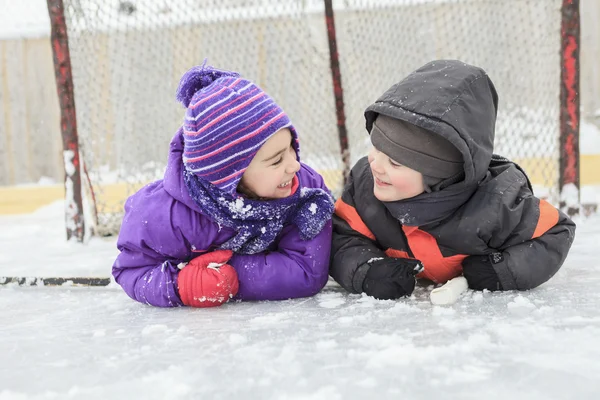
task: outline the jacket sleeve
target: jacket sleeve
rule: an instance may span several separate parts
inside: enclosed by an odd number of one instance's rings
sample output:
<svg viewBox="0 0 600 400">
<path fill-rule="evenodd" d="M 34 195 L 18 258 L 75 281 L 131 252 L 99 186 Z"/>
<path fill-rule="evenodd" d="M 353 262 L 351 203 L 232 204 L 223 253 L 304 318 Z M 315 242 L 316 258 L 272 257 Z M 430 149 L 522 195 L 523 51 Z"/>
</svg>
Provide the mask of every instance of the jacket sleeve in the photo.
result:
<svg viewBox="0 0 600 400">
<path fill-rule="evenodd" d="M 487 241 L 493 255 L 491 259 L 493 267 L 499 278 L 503 290 L 526 290 L 534 288 L 549 280 L 558 270 L 562 265 L 574 240 L 575 230 L 575 224 L 571 219 L 546 201 L 536 198 L 526 185 L 522 185 L 515 190 L 510 188 L 498 197 L 499 203 L 497 210 L 500 222 L 492 231 Z"/>
<path fill-rule="evenodd" d="M 361 160 L 355 165 L 350 174 L 349 179 L 341 198 L 336 201 L 335 208 L 335 214 L 333 218 L 333 232 L 330 270 L 330 274 L 343 288 L 352 293 L 363 293 L 362 285 L 367 272 L 370 267 L 366 262 L 373 258 L 387 257 L 380 247 L 374 235 L 367 226 L 356 208 L 356 195 L 361 195 L 360 179 L 368 165 L 365 160 Z"/>
<path fill-rule="evenodd" d="M 125 205 L 125 214 L 117 243 L 120 252 L 113 265 L 112 272 L 116 281 L 132 299 L 154 306 L 163 307 L 175 307 L 183 305 L 178 293 L 177 288 L 179 269 L 177 264 L 191 260 L 192 256 L 188 242 L 181 232 L 208 232 L 204 235 L 210 238 L 209 226 L 204 226 L 207 222 L 202 220 L 200 215 L 194 213 L 188 208 L 159 190 L 151 194 L 145 188 L 128 199 Z"/>
<path fill-rule="evenodd" d="M 236 270 L 239 281 L 239 292 L 235 299 L 246 300 L 279 300 L 312 296 L 319 292 L 327 283 L 332 227 L 331 221 L 328 221 L 321 232 L 311 240 L 305 241 L 301 240 L 298 228 L 294 225 L 288 225 L 282 231 L 275 251 L 249 255 L 235 254 L 229 262 Z"/>
<path fill-rule="evenodd" d="M 333 218 L 333 232 L 330 270 L 330 274 L 343 288 L 352 293 L 363 293 L 362 285 L 369 267 L 366 262 L 374 258 L 386 257 L 384 251 L 377 246 L 374 239 L 370 231 L 361 229 L 362 233 L 352 227 L 361 224 L 366 230 L 366 227 L 354 209 L 345 203 L 340 198 L 336 203 L 336 213 Z M 353 214 L 354 218 L 349 217 L 348 212 L 341 211 L 342 209 L 349 210 L 353 210 Z"/>
<path fill-rule="evenodd" d="M 121 251 L 113 266 L 113 275 L 131 299 L 150 305 L 160 307 L 172 307 L 183 306 L 177 291 L 177 279 L 179 270 L 174 262 L 167 260 L 161 261 L 158 257 L 145 253 L 153 250 L 130 243 L 119 242 L 118 246 Z"/>
</svg>

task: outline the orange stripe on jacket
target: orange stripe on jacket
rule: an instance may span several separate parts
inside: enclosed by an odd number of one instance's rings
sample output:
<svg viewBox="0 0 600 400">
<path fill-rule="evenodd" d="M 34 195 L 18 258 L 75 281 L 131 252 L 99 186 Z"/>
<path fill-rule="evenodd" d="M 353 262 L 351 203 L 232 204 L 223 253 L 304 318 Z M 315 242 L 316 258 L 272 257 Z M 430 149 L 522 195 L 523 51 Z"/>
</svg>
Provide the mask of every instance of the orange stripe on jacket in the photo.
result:
<svg viewBox="0 0 600 400">
<path fill-rule="evenodd" d="M 357 212 L 355 208 L 345 203 L 341 198 L 336 201 L 335 206 L 335 214 L 339 217 L 343 219 L 349 224 L 351 228 L 372 240 L 376 240 L 375 236 L 369 229 L 360 217 Z"/>
<path fill-rule="evenodd" d="M 424 267 L 424 271 L 417 275 L 418 278 L 425 278 L 437 283 L 444 283 L 453 278 L 462 275 L 462 261 L 468 256 L 459 254 L 447 257 L 443 256 L 435 238 L 430 234 L 415 227 L 403 226 L 403 230 L 407 238 L 409 246 L 415 258 L 421 261 Z M 386 250 L 386 255 L 399 258 L 410 258 L 407 252 L 391 249 Z"/>
<path fill-rule="evenodd" d="M 468 255 L 456 255 L 448 257 L 444 257 L 441 252 L 435 238 L 427 232 L 420 230 L 416 227 L 403 226 L 403 230 L 407 238 L 409 246 L 416 259 L 420 260 L 423 264 L 425 270 L 416 277 L 430 279 L 437 283 L 444 283 L 453 278 L 462 274 L 462 262 Z M 340 197 L 335 204 L 335 214 L 347 222 L 351 228 L 368 238 L 375 241 L 376 237 L 369 229 L 358 214 L 355 208 L 347 204 Z M 390 248 L 384 252 L 388 257 L 403 258 L 411 258 L 408 252 Z"/>
<path fill-rule="evenodd" d="M 540 200 L 539 207 L 540 211 L 540 215 L 534 232 L 532 238 L 533 239 L 541 236 L 558 223 L 559 217 L 558 210 L 545 200 Z"/>
</svg>

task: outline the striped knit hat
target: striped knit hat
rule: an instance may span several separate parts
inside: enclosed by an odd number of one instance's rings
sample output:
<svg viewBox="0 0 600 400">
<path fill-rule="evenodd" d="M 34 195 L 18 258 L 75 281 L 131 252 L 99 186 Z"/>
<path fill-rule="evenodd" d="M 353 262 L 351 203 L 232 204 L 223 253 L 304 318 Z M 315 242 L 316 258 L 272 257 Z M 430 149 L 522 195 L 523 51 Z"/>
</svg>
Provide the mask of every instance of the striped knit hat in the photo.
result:
<svg viewBox="0 0 600 400">
<path fill-rule="evenodd" d="M 187 108 L 183 125 L 184 149 L 183 161 L 187 170 L 202 179 L 235 196 L 237 186 L 244 172 L 261 146 L 278 131 L 284 128 L 290 129 L 293 137 L 292 144 L 299 160 L 298 136 L 286 113 L 263 91 L 253 83 L 241 77 L 237 73 L 220 70 L 207 66 L 206 62 L 201 66 L 194 67 L 183 75 L 177 91 L 177 99 Z"/>
</svg>

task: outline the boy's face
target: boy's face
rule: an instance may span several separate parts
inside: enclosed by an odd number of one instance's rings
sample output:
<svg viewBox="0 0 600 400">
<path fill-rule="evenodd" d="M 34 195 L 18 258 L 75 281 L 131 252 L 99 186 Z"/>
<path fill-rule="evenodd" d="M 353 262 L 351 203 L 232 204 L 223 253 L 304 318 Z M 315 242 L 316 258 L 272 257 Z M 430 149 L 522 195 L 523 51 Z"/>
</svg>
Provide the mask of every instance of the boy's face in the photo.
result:
<svg viewBox="0 0 600 400">
<path fill-rule="evenodd" d="M 374 179 L 374 195 L 379 201 L 389 202 L 406 199 L 416 196 L 424 192 L 423 174 L 398 163 L 373 147 L 369 153 L 368 159 Z"/>
<path fill-rule="evenodd" d="M 292 135 L 289 129 L 285 128 L 278 131 L 263 144 L 252 160 L 250 164 L 244 173 L 240 182 L 240 187 L 241 191 L 259 198 L 270 198 L 272 199 L 288 197 L 291 193 L 293 179 L 300 168 L 300 164 L 296 159 L 296 154 L 292 144 Z"/>
</svg>

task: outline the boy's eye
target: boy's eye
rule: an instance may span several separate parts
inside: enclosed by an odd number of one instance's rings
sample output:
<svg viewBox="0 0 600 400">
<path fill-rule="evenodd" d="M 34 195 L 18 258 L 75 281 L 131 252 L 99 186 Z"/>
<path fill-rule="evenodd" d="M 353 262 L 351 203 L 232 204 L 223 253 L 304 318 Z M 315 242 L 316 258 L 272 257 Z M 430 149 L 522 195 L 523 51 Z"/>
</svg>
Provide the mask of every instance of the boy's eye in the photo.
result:
<svg viewBox="0 0 600 400">
<path fill-rule="evenodd" d="M 403 164 L 399 164 L 390 159 L 389 160 L 390 164 L 395 167 L 401 167 L 402 165 Z"/>
</svg>

